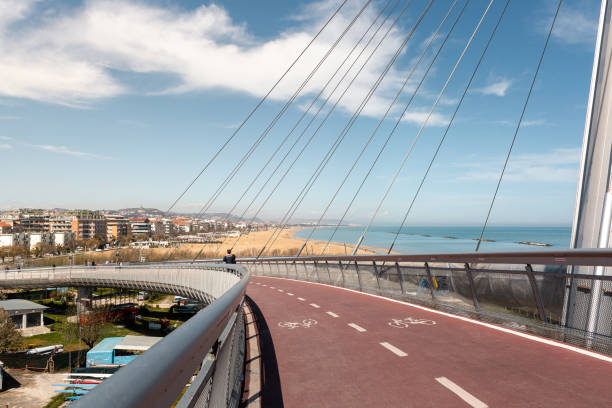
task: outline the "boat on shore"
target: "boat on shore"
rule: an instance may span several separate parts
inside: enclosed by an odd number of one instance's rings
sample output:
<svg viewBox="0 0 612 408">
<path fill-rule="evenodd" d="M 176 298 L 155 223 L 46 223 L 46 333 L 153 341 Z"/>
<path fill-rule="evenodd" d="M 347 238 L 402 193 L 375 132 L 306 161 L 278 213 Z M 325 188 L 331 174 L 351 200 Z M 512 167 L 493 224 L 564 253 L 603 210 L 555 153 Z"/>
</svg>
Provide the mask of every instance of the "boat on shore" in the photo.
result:
<svg viewBox="0 0 612 408">
<path fill-rule="evenodd" d="M 534 246 L 543 247 L 549 247 L 553 245 L 551 244 L 546 243 L 542 243 L 527 241 L 521 241 L 516 243 L 518 243 L 518 244 Z"/>
</svg>

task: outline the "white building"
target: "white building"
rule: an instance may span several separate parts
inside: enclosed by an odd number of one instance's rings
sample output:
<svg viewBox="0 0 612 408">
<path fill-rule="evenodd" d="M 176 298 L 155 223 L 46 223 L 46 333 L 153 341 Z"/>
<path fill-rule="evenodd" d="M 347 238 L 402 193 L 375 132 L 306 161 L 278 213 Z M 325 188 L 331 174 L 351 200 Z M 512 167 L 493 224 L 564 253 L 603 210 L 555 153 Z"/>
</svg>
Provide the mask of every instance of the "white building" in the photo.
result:
<svg viewBox="0 0 612 408">
<path fill-rule="evenodd" d="M 30 234 L 24 233 L 14 233 L 12 234 L 0 234 L 0 246 L 29 246 L 30 240 Z"/>
<path fill-rule="evenodd" d="M 49 245 L 55 245 L 54 235 L 53 233 L 43 232 L 41 233 L 30 233 L 29 242 L 29 248 L 34 249 L 37 244 L 41 243 Z"/>
<path fill-rule="evenodd" d="M 54 233 L 54 241 L 55 245 L 60 245 L 65 246 L 76 239 L 76 235 L 73 231 L 70 231 L 66 232 L 60 232 Z"/>
</svg>

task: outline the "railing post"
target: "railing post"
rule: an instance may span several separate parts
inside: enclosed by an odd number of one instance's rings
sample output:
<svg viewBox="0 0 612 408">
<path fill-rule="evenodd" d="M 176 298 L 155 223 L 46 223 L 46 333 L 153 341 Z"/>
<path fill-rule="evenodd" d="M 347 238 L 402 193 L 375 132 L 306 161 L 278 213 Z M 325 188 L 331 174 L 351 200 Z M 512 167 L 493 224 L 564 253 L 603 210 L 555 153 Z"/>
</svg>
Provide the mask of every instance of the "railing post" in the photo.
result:
<svg viewBox="0 0 612 408">
<path fill-rule="evenodd" d="M 354 261 L 355 267 L 356 272 L 358 280 L 360 291 L 363 291 L 362 285 L 360 277 L 359 269 L 357 261 Z"/>
<path fill-rule="evenodd" d="M 375 275 L 377 282 L 378 289 L 380 293 L 381 287 L 380 289 L 380 284 L 378 270 L 377 266 L 375 261 L 372 261 Z"/>
<path fill-rule="evenodd" d="M 306 276 L 307 281 L 308 279 L 308 273 L 306 265 L 306 263 L 307 262 L 303 261 L 303 266 Z"/>
<path fill-rule="evenodd" d="M 431 274 L 430 268 L 427 262 L 425 262 L 425 269 L 427 274 L 427 278 L 429 286 L 432 299 L 433 300 L 435 301 L 436 300 L 434 291 L 432 275 Z"/>
<path fill-rule="evenodd" d="M 475 286 L 472 273 L 470 267 L 468 263 L 465 263 L 465 269 L 472 294 L 474 306 L 476 310 L 479 310 L 480 308 Z"/>
<path fill-rule="evenodd" d="M 289 270 L 287 262 L 288 261 L 284 261 L 286 272 L 286 277 L 289 278 Z"/>
<path fill-rule="evenodd" d="M 299 279 L 299 277 L 297 265 L 296 261 L 293 262 L 293 263 L 295 270 L 296 275 L 296 279 Z"/>
<path fill-rule="evenodd" d="M 328 262 L 326 259 L 325 263 L 327 271 L 330 284 L 332 283 L 331 275 Z"/>
<path fill-rule="evenodd" d="M 321 283 L 318 267 L 317 261 L 315 259 L 314 264 L 314 266 L 317 277 L 319 283 Z"/>
<path fill-rule="evenodd" d="M 531 287 L 534 298 L 538 311 L 540 319 L 544 322 L 546 322 L 546 318 L 545 311 L 542 301 L 540 293 L 537 287 L 537 285 L 531 264 L 527 264 L 525 268 Z"/>
<path fill-rule="evenodd" d="M 398 262 L 395 262 L 396 270 L 397 270 L 400 287 L 401 293 L 403 295 L 405 294 L 404 289 L 403 278 L 402 274 L 401 269 Z"/>
<path fill-rule="evenodd" d="M 342 278 L 342 287 L 346 287 L 345 282 L 345 278 L 343 270 L 342 263 L 341 261 L 337 261 L 339 262 L 339 266 Z"/>
</svg>

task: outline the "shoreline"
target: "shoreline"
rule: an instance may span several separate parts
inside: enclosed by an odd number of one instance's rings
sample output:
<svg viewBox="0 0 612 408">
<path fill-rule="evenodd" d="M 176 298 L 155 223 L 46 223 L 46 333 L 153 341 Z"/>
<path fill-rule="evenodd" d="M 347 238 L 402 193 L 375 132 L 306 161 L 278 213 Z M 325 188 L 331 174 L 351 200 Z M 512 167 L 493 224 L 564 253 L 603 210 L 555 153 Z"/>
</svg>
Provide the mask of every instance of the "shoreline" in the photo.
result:
<svg viewBox="0 0 612 408">
<path fill-rule="evenodd" d="M 361 245 L 358 252 L 365 252 L 369 254 L 380 255 L 386 255 L 387 251 L 385 249 L 381 248 L 364 245 Z M 305 242 L 305 238 L 297 237 L 295 234 L 299 231 L 311 228 L 313 227 L 307 227 L 303 226 L 301 227 L 290 227 L 289 229 L 291 232 L 291 238 L 296 240 L 300 242 L 300 247 Z M 352 251 L 353 244 L 347 246 L 345 242 L 331 241 L 330 242 L 329 248 L 334 247 L 342 247 L 346 248 L 346 252 L 339 255 L 350 255 Z M 309 243 L 314 243 L 323 247 L 328 243 L 326 241 L 311 239 L 310 238 Z M 399 252 L 393 251 L 389 254 L 396 255 L 400 254 Z M 337 253 L 328 253 L 324 255 L 338 255 Z"/>
</svg>

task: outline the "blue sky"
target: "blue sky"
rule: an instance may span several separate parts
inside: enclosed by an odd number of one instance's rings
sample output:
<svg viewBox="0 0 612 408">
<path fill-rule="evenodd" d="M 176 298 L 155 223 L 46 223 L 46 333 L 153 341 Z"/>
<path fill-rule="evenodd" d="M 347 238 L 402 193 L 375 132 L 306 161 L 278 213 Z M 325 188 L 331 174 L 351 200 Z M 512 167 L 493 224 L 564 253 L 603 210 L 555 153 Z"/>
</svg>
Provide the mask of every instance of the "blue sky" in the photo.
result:
<svg viewBox="0 0 612 408">
<path fill-rule="evenodd" d="M 39 0 L 5 0 L 0 6 L 0 140 L 1 208 L 36 207 L 93 208 L 153 207 L 166 209 L 293 60 L 341 2 L 233 1 Z M 513 0 L 408 220 L 409 225 L 479 225 L 483 221 L 557 2 L 544 0 L 526 2 Z M 494 225 L 570 225 L 573 214 L 580 152 L 600 3 L 596 1 L 566 0 L 564 4 L 490 221 Z M 436 0 L 407 46 L 296 213 L 294 221 L 317 219 L 452 2 Z M 367 221 L 489 1 L 471 0 L 346 220 L 360 224 Z M 414 0 L 308 148 L 259 216 L 275 220 L 282 216 L 425 7 L 426 0 Z M 197 212 L 366 1 L 350 0 L 318 40 L 212 166 L 175 208 L 180 211 Z M 379 224 L 394 224 L 400 221 L 505 1 L 496 0 L 375 221 Z M 375 0 L 363 14 L 210 210 L 216 212 L 228 211 L 333 72 L 387 2 Z M 330 220 L 340 216 L 357 187 L 465 1 L 459 0 L 400 98 L 326 216 Z M 238 207 L 238 214 L 254 194 L 255 188 Z M 401 0 L 395 14 L 405 5 Z"/>
</svg>

